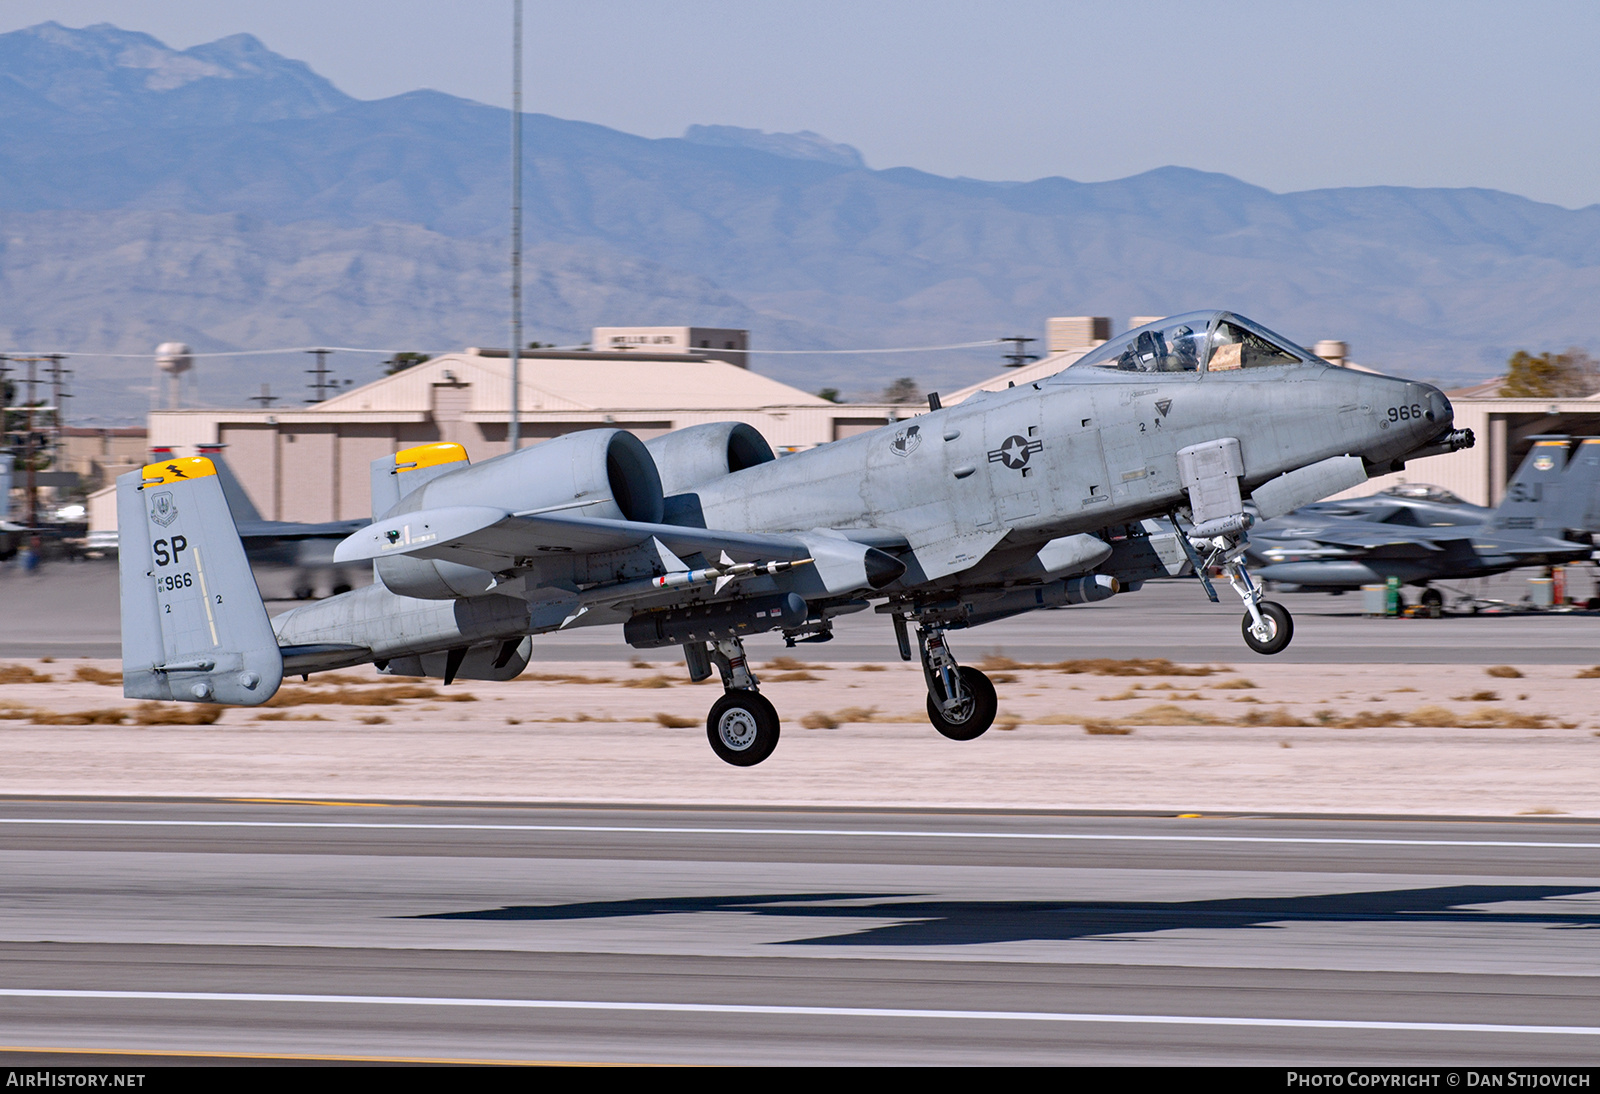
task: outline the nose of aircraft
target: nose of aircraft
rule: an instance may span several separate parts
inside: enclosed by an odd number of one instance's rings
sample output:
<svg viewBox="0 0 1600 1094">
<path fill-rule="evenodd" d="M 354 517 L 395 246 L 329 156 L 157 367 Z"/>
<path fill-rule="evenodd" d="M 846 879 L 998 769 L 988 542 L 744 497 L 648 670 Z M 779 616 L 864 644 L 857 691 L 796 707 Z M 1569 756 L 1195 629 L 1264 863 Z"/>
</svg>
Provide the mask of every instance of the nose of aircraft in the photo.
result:
<svg viewBox="0 0 1600 1094">
<path fill-rule="evenodd" d="M 1416 400 L 1425 407 L 1424 419 L 1441 429 L 1453 424 L 1453 407 L 1442 391 L 1433 385 L 1417 383 L 1413 385 L 1419 392 L 1420 397 Z"/>
</svg>

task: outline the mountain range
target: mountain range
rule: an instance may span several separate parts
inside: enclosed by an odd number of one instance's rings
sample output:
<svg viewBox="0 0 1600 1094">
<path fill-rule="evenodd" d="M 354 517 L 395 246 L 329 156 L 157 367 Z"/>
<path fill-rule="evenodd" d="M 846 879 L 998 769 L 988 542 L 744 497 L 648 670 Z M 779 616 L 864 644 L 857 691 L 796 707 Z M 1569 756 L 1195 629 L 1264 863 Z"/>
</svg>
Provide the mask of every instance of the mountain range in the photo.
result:
<svg viewBox="0 0 1600 1094">
<path fill-rule="evenodd" d="M 932 345 L 1041 332 L 1051 315 L 1157 315 L 1204 307 L 1232 307 L 1300 341 L 1347 339 L 1354 359 L 1388 371 L 1454 382 L 1494 375 L 1513 351 L 1600 345 L 1600 204 L 1574 211 L 1487 189 L 1345 188 L 1277 194 L 1228 176 L 1172 166 L 1109 182 L 1000 182 L 942 177 L 904 167 L 873 171 L 857 150 L 813 133 L 773 134 L 721 125 L 691 126 L 683 139 L 648 139 L 587 123 L 530 113 L 524 118 L 527 337 L 565 344 L 585 340 L 592 325 L 687 324 L 749 328 L 757 350 Z M 505 111 L 426 89 L 372 102 L 352 99 L 313 71 L 242 34 L 182 51 L 108 23 L 75 30 L 49 23 L 0 36 L 0 349 L 148 354 L 158 341 L 181 340 L 204 352 L 315 344 L 436 350 L 506 342 L 509 114 Z M 825 385 L 867 394 L 894 376 L 914 374 L 926 388 L 959 386 L 998 370 L 999 350 L 868 357 L 756 356 L 755 368 L 813 391 Z M 113 417 L 143 403 L 149 360 L 79 358 L 77 411 Z M 205 401 L 234 402 L 264 379 L 295 387 L 303 358 L 199 365 Z M 357 381 L 377 376 L 376 360 L 345 355 L 334 366 Z M 1218 140 L 1250 140 L 1221 119 Z"/>
</svg>

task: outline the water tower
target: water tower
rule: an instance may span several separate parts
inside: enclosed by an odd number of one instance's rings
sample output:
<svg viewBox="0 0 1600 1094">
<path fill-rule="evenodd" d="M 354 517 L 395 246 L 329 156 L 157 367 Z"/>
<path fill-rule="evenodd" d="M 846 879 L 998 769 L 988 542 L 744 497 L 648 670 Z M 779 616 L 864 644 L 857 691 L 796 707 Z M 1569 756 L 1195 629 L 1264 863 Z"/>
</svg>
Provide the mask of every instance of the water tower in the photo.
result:
<svg viewBox="0 0 1600 1094">
<path fill-rule="evenodd" d="M 181 405 L 181 376 L 192 368 L 191 348 L 186 344 L 178 342 L 166 342 L 159 345 L 156 350 L 156 362 L 158 369 L 168 377 L 167 409 L 178 409 Z"/>
</svg>

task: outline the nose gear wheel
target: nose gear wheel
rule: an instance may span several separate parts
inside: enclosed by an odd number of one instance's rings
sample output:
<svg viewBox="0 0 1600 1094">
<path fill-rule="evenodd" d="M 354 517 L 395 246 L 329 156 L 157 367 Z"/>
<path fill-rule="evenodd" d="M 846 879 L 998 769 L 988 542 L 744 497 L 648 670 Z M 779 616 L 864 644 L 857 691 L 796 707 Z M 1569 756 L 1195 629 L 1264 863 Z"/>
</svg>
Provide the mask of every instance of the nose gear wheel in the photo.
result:
<svg viewBox="0 0 1600 1094">
<path fill-rule="evenodd" d="M 1242 631 L 1245 642 L 1256 653 L 1270 655 L 1280 652 L 1289 645 L 1293 634 L 1293 621 L 1288 611 L 1281 605 L 1275 602 L 1262 600 L 1256 606 L 1261 618 L 1260 626 L 1248 611 L 1242 618 Z"/>
</svg>

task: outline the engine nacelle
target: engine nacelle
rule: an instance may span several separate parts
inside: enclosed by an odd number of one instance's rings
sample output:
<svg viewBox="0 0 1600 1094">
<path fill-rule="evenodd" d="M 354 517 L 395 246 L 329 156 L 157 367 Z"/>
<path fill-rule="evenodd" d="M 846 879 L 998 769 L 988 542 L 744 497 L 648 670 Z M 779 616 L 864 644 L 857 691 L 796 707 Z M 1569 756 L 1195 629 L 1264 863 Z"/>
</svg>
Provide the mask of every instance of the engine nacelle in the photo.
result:
<svg viewBox="0 0 1600 1094">
<path fill-rule="evenodd" d="M 716 422 L 688 427 L 653 438 L 645 443 L 658 468 L 664 492 L 669 497 L 743 469 L 775 460 L 775 454 L 763 436 L 750 425 L 739 422 Z"/>
<path fill-rule="evenodd" d="M 377 559 L 374 563 L 376 576 L 389 590 L 399 595 L 432 600 L 445 600 L 483 595 L 497 585 L 497 577 L 488 571 L 449 561 L 418 558 L 400 555 Z"/>
<path fill-rule="evenodd" d="M 637 437 L 620 429 L 600 429 L 571 434 L 472 465 L 440 473 L 403 497 L 384 517 L 444 507 L 485 506 L 520 512 L 558 511 L 575 515 L 658 523 L 663 519 L 664 505 L 660 476 L 650 453 Z M 392 593 L 434 601 L 479 596 L 493 589 L 498 579 L 487 571 L 452 562 L 397 555 L 377 560 L 375 569 L 380 580 Z"/>
<path fill-rule="evenodd" d="M 434 508 L 469 506 L 491 506 L 515 511 L 559 511 L 576 515 L 647 522 L 661 521 L 663 492 L 660 474 L 646 445 L 631 433 L 616 429 L 597 429 L 570 434 L 439 475 L 402 498 L 384 517 Z"/>
</svg>

